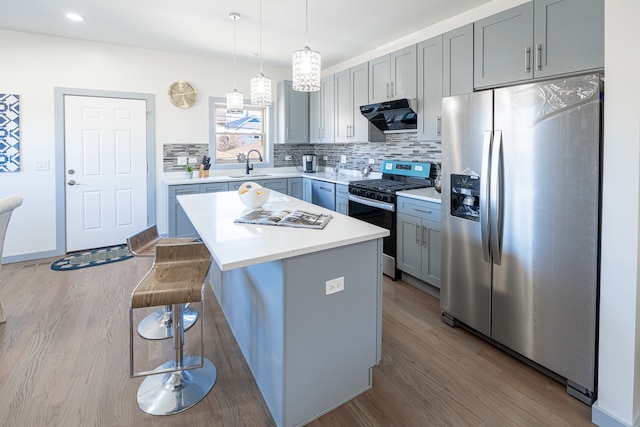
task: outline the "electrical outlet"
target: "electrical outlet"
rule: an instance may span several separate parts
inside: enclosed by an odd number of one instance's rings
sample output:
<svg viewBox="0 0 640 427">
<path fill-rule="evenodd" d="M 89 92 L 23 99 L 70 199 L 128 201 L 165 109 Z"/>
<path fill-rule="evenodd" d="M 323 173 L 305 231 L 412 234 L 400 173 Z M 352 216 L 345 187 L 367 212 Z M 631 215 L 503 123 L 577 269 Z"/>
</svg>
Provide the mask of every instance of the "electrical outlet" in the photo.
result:
<svg viewBox="0 0 640 427">
<path fill-rule="evenodd" d="M 40 160 L 36 160 L 36 171 L 48 171 L 49 169 L 49 160 L 43 159 L 38 159 Z"/>
<path fill-rule="evenodd" d="M 187 165 L 187 157 L 177 157 L 177 165 Z"/>
<path fill-rule="evenodd" d="M 189 164 L 196 164 L 198 162 L 198 158 L 194 157 L 190 157 L 188 160 Z"/>
<path fill-rule="evenodd" d="M 285 159 L 286 161 L 290 161 L 292 160 L 292 156 L 288 155 L 286 157 L 285 155 Z"/>
<path fill-rule="evenodd" d="M 328 160 L 328 156 L 323 156 L 323 160 L 326 161 Z"/>
<path fill-rule="evenodd" d="M 368 163 L 371 164 L 375 164 L 375 159 L 371 158 L 369 158 Z"/>
<path fill-rule="evenodd" d="M 346 155 L 341 155 L 341 157 L 339 158 L 341 158 L 340 162 L 342 163 L 346 163 L 347 161 Z"/>
<path fill-rule="evenodd" d="M 344 290 L 344 277 L 340 277 L 338 278 L 326 281 L 326 295 L 328 295 L 339 292 Z"/>
</svg>

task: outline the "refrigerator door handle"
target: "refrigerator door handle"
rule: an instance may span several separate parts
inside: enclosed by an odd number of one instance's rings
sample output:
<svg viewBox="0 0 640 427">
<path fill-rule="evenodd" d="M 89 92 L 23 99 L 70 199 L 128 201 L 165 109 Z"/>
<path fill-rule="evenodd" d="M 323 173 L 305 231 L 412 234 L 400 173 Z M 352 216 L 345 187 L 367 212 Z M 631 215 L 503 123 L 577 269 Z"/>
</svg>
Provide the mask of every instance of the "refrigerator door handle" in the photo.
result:
<svg viewBox="0 0 640 427">
<path fill-rule="evenodd" d="M 480 211 L 480 221 L 481 237 L 483 253 L 483 257 L 486 262 L 491 262 L 489 212 L 489 198 L 490 168 L 491 166 L 490 159 L 492 144 L 492 131 L 485 131 L 484 135 L 482 153 L 481 175 L 480 180 L 480 201 L 479 205 Z"/>
<path fill-rule="evenodd" d="M 491 251 L 494 265 L 501 265 L 502 239 L 502 220 L 501 216 L 502 210 L 501 201 L 502 187 L 502 131 L 496 130 L 494 133 L 494 142 L 492 146 L 491 161 L 490 193 L 491 197 L 490 202 L 490 212 L 489 216 L 490 220 L 491 240 Z"/>
</svg>

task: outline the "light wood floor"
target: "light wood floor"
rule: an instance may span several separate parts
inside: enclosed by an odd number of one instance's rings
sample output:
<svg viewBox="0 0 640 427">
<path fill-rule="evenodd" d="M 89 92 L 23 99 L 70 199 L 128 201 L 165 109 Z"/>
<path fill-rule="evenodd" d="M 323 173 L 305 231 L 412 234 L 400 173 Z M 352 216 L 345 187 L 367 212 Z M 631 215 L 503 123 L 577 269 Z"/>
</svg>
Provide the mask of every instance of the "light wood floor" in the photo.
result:
<svg viewBox="0 0 640 427">
<path fill-rule="evenodd" d="M 0 426 L 272 426 L 273 422 L 213 295 L 208 287 L 205 321 L 205 354 L 216 364 L 219 373 L 217 383 L 205 399 L 185 412 L 167 417 L 145 415 L 136 404 L 136 391 L 143 378 L 129 379 L 128 330 L 128 307 L 131 290 L 152 264 L 150 259 L 135 258 L 122 262 L 68 272 L 50 271 L 49 264 L 53 259 L 3 265 L 0 293 L 8 319 L 0 328 Z M 590 426 L 590 408 L 566 394 L 564 387 L 459 328 L 452 328 L 440 322 L 438 300 L 401 281 L 394 282 L 384 278 L 383 361 L 373 371 L 374 388 L 310 424 L 317 426 Z"/>
</svg>

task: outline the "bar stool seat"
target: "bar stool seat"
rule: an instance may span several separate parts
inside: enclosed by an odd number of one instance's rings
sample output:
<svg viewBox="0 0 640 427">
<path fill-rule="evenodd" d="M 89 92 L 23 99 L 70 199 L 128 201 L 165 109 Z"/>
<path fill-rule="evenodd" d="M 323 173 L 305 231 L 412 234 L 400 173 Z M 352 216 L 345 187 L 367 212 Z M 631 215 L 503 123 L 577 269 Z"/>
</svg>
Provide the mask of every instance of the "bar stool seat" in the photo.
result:
<svg viewBox="0 0 640 427">
<path fill-rule="evenodd" d="M 183 353 L 185 325 L 180 321 L 185 304 L 200 302 L 204 310 L 204 289 L 211 260 L 211 256 L 205 245 L 199 242 L 192 242 L 175 245 L 157 245 L 154 265 L 132 292 L 130 314 L 130 345 L 131 377 L 147 376 L 138 389 L 137 398 L 139 406 L 144 412 L 154 415 L 168 415 L 180 412 L 194 405 L 204 398 L 214 385 L 217 377 L 216 367 L 210 360 L 204 357 L 203 322 L 200 327 L 200 357 L 190 356 L 185 358 Z M 152 307 L 161 305 L 172 306 L 175 317 L 173 324 L 174 357 L 153 370 L 144 372 L 134 372 L 134 353 L 133 314 L 135 309 Z"/>
<path fill-rule="evenodd" d="M 132 236 L 127 239 L 127 245 L 129 250 L 133 255 L 151 257 L 155 256 L 155 248 L 158 244 L 169 245 L 189 243 L 197 240 L 190 238 L 164 238 L 159 236 L 156 225 L 152 225 L 146 229 Z M 172 326 L 173 316 L 171 304 L 163 308 L 155 311 L 144 318 L 138 325 L 138 332 L 141 337 L 148 339 L 162 339 L 171 338 L 173 329 Z M 197 322 L 197 311 L 187 305 L 183 312 L 183 319 L 186 331 Z"/>
</svg>

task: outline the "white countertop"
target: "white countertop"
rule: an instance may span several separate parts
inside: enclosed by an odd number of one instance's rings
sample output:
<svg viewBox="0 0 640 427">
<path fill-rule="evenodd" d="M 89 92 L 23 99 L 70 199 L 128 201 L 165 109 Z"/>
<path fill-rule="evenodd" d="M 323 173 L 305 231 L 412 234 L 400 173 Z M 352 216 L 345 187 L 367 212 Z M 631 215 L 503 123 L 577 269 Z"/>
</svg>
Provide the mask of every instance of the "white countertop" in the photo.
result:
<svg viewBox="0 0 640 427">
<path fill-rule="evenodd" d="M 441 203 L 441 194 L 436 191 L 434 187 L 430 187 L 428 188 L 424 188 L 412 190 L 400 191 L 396 193 L 397 196 L 401 196 L 421 200 L 428 201 L 432 202 Z"/>
<path fill-rule="evenodd" d="M 270 261 L 283 259 L 384 237 L 390 235 L 388 230 L 288 196 L 274 191 L 264 207 L 269 210 L 292 209 L 300 209 L 331 214 L 333 218 L 323 230 L 246 224 L 236 224 L 232 221 L 248 210 L 240 200 L 236 191 L 231 192 L 207 193 L 177 196 L 177 199 L 200 236 L 211 252 L 215 261 L 222 271 Z"/>
<path fill-rule="evenodd" d="M 339 175 L 327 170 L 314 173 L 304 173 L 293 168 L 271 168 L 273 169 L 255 170 L 249 175 L 244 174 L 244 171 L 231 170 L 226 172 L 224 171 L 215 171 L 216 175 L 211 174 L 209 177 L 203 178 L 197 177 L 198 170 L 194 170 L 194 178 L 187 179 L 185 172 L 173 172 L 165 173 L 162 180 L 168 185 L 198 184 L 203 183 L 238 181 L 250 181 L 268 179 L 304 177 L 340 184 L 347 185 L 350 181 L 368 179 L 375 179 L 381 177 L 381 173 L 371 172 L 368 177 L 363 177 L 361 171 L 350 170 L 346 170 Z"/>
</svg>

